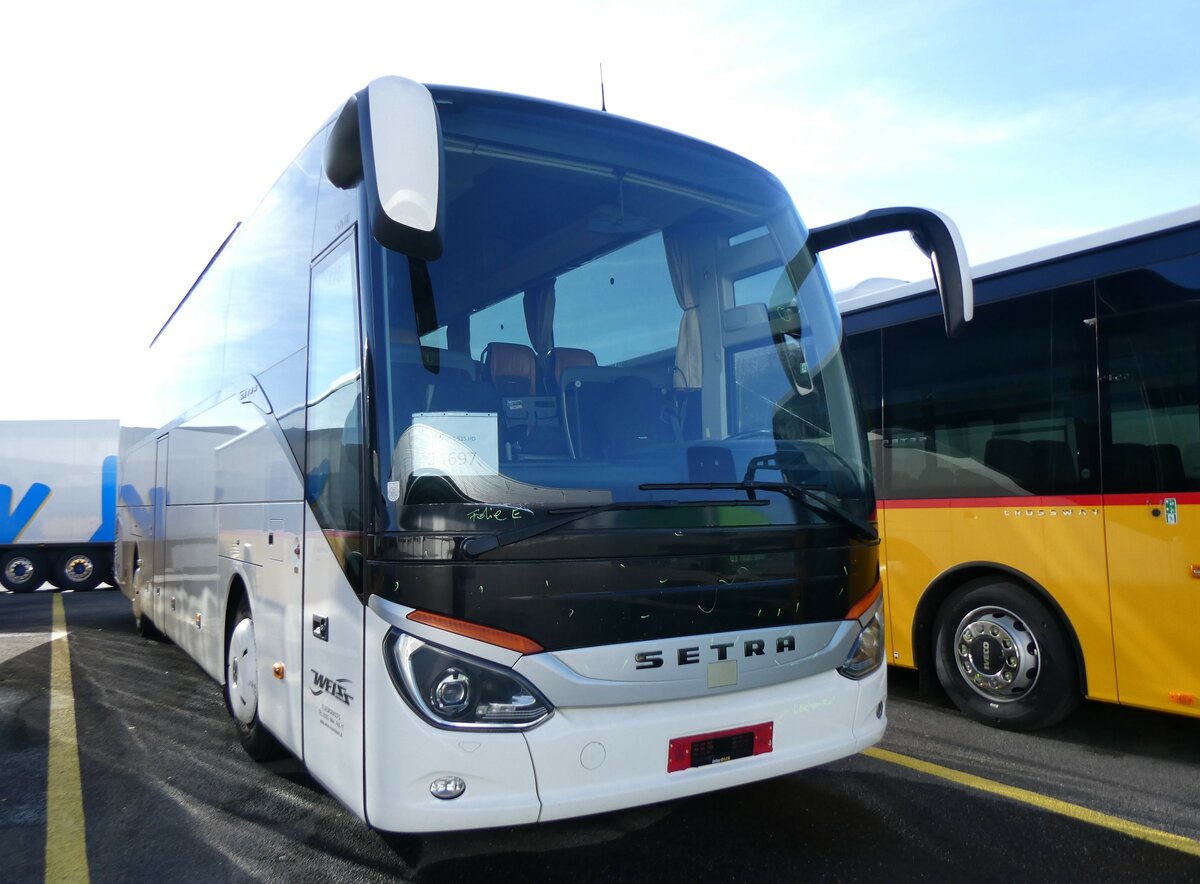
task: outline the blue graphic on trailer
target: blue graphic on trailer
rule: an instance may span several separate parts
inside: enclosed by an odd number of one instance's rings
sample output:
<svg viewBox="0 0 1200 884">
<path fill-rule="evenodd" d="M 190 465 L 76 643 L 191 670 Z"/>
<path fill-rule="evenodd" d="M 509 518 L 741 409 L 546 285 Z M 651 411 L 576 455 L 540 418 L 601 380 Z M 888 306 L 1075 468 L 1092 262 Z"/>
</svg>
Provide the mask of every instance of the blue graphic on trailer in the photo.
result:
<svg viewBox="0 0 1200 884">
<path fill-rule="evenodd" d="M 102 466 L 101 501 L 102 522 L 100 526 L 91 537 L 91 542 L 98 543 L 110 543 L 115 541 L 115 527 L 117 496 L 118 460 L 116 455 L 105 457 Z"/>
<path fill-rule="evenodd" d="M 0 484 L 0 544 L 15 544 L 53 494 L 51 487 L 41 482 L 34 482 L 13 508 L 14 490 L 10 485 Z M 101 498 L 101 523 L 89 540 L 95 543 L 110 543 L 114 541 L 117 494 L 118 458 L 114 455 L 105 458 L 102 465 Z"/>
<path fill-rule="evenodd" d="M 16 542 L 41 509 L 52 494 L 50 487 L 42 483 L 33 483 L 14 509 L 12 505 L 13 491 L 11 486 L 0 484 L 0 544 L 11 544 Z"/>
</svg>

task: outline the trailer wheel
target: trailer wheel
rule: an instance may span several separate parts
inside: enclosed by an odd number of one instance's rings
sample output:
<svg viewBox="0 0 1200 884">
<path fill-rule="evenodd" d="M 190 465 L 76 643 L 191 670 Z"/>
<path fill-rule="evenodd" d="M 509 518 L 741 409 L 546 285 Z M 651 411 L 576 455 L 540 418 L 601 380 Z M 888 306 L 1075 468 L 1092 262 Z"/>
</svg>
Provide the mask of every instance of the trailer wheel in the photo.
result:
<svg viewBox="0 0 1200 884">
<path fill-rule="evenodd" d="M 31 592 L 43 584 L 46 579 L 46 567 L 44 559 L 39 552 L 18 550 L 5 553 L 0 559 L 0 584 L 14 593 Z"/>
<path fill-rule="evenodd" d="M 962 711 L 984 723 L 1010 730 L 1028 731 L 1049 726 L 1062 720 L 1079 705 L 1081 698 L 1077 668 L 1066 633 L 1046 605 L 1025 588 L 1005 580 L 986 578 L 967 583 L 947 599 L 939 612 L 935 626 L 935 661 L 938 678 L 953 702 Z"/>
<path fill-rule="evenodd" d="M 50 581 L 63 590 L 88 591 L 96 587 L 104 576 L 104 564 L 100 556 L 88 549 L 67 550 L 56 562 Z"/>
<path fill-rule="evenodd" d="M 274 736 L 267 730 L 258 718 L 257 652 L 252 615 L 247 598 L 243 596 L 239 601 L 236 615 L 233 619 L 227 636 L 225 694 L 228 709 L 233 717 L 240 742 L 247 754 L 256 761 L 268 761 L 281 757 L 285 752 Z"/>
</svg>

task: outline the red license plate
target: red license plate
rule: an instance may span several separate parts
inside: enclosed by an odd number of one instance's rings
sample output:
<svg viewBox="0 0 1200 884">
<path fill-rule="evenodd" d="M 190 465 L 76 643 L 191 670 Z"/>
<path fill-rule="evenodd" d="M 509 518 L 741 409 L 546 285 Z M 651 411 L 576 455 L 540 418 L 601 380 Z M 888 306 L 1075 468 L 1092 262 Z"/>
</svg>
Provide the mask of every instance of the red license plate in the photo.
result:
<svg viewBox="0 0 1200 884">
<path fill-rule="evenodd" d="M 733 760 L 771 752 L 773 748 L 773 721 L 751 726 L 673 739 L 669 742 L 668 773 L 727 762 Z"/>
</svg>

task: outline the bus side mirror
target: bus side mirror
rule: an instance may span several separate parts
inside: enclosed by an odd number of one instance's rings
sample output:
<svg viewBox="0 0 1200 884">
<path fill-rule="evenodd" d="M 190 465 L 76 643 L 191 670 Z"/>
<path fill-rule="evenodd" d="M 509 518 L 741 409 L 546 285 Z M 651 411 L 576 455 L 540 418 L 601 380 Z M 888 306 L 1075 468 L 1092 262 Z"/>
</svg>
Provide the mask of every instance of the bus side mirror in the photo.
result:
<svg viewBox="0 0 1200 884">
<path fill-rule="evenodd" d="M 350 189 L 362 182 L 366 190 L 368 223 L 373 235 L 385 247 L 424 260 L 436 260 L 442 254 L 444 222 L 443 177 L 443 151 L 439 120 L 433 97 L 423 85 L 400 77 L 379 77 L 345 103 L 330 131 L 322 160 L 327 178 L 338 188 Z"/>
<path fill-rule="evenodd" d="M 808 243 L 811 250 L 817 252 L 880 235 L 906 231 L 910 232 L 917 246 L 930 258 L 935 282 L 942 303 L 946 332 L 949 337 L 957 337 L 973 317 L 973 284 L 964 247 L 956 227 L 948 217 L 936 211 L 920 208 L 899 207 L 873 210 L 851 219 L 812 229 L 809 233 Z"/>
</svg>

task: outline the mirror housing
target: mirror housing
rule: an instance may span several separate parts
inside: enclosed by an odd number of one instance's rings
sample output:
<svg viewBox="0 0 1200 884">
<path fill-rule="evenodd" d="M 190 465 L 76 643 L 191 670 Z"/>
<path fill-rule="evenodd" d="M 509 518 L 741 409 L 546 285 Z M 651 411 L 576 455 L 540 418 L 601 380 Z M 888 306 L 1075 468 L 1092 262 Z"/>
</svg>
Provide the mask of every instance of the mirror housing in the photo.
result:
<svg viewBox="0 0 1200 884">
<path fill-rule="evenodd" d="M 340 189 L 349 189 L 363 182 L 367 203 L 368 223 L 373 235 L 384 247 L 424 260 L 436 260 L 442 254 L 444 223 L 443 149 L 439 119 L 433 97 L 424 85 L 399 77 L 378 78 L 346 102 L 330 130 L 322 162 L 329 181 Z"/>
<path fill-rule="evenodd" d="M 856 217 L 810 230 L 807 244 L 814 253 L 885 234 L 909 231 L 916 244 L 931 260 L 934 281 L 941 299 L 947 337 L 957 337 L 972 318 L 974 305 L 973 284 L 965 250 L 957 228 L 947 216 L 933 210 L 909 207 L 896 207 L 873 210 Z"/>
</svg>

